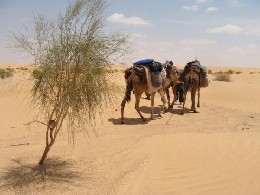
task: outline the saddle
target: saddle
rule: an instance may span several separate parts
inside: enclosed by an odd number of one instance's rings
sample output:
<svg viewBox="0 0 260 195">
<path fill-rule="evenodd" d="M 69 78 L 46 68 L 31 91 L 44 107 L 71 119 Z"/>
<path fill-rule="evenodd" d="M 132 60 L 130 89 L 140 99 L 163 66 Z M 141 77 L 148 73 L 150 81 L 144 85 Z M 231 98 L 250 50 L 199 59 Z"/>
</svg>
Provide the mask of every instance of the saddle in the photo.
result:
<svg viewBox="0 0 260 195">
<path fill-rule="evenodd" d="M 161 74 L 162 68 L 162 64 L 153 60 L 154 59 L 143 59 L 145 60 L 140 60 L 134 63 L 133 64 L 133 69 L 137 74 L 143 81 L 147 81 L 147 76 L 145 73 L 144 67 L 147 67 L 151 75 L 151 79 L 152 83 L 153 86 L 158 87 L 162 85 L 162 78 Z"/>
</svg>

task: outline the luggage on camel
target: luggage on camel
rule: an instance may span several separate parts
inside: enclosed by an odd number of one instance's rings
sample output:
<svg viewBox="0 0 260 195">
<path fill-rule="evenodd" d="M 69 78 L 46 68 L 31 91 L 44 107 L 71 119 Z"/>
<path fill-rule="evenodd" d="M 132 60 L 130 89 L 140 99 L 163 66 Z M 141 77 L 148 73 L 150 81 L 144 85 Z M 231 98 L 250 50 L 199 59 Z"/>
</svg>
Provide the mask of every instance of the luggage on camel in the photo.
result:
<svg viewBox="0 0 260 195">
<path fill-rule="evenodd" d="M 183 81 L 184 81 L 184 79 L 188 72 L 191 70 L 195 71 L 198 75 L 199 73 L 200 81 L 200 86 L 203 87 L 208 87 L 209 81 L 207 74 L 206 67 L 202 66 L 198 60 L 196 60 L 194 61 L 188 62 L 180 76 L 180 80 Z"/>
<path fill-rule="evenodd" d="M 154 59 L 143 59 L 145 60 L 140 60 L 132 64 L 135 65 L 148 65 L 148 67 L 150 63 L 151 65 L 154 61 Z"/>
<path fill-rule="evenodd" d="M 152 59 L 143 59 L 145 60 L 140 60 L 134 63 L 133 64 L 133 69 L 140 74 L 137 75 L 141 76 L 144 72 L 144 71 L 141 67 L 145 66 L 145 67 L 149 68 L 151 76 L 151 81 L 153 86 L 157 87 L 162 86 L 162 78 L 161 74 L 162 68 L 162 64 L 159 62 L 157 62 Z M 147 76 L 146 74 L 146 76 L 145 79 Z"/>
</svg>

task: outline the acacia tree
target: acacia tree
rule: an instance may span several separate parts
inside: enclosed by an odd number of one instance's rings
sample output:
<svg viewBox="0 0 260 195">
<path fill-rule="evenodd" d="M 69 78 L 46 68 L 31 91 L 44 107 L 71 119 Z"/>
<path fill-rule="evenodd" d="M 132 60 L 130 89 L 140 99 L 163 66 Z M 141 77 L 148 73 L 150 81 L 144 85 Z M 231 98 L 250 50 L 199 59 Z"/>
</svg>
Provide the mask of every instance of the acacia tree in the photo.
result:
<svg viewBox="0 0 260 195">
<path fill-rule="evenodd" d="M 46 144 L 41 158 L 38 164 L 43 164 L 62 127 L 65 121 L 67 121 L 69 132 L 74 136 L 78 128 L 84 127 L 95 120 L 96 113 L 115 100 L 115 87 L 109 80 L 107 75 L 111 62 L 111 58 L 117 58 L 127 53 L 127 36 L 119 33 L 109 34 L 104 32 L 104 21 L 103 14 L 106 7 L 106 0 L 77 0 L 68 6 L 64 14 L 60 14 L 56 20 L 50 20 L 41 15 L 34 16 L 33 24 L 26 33 L 14 33 L 13 37 L 16 48 L 24 52 L 31 54 L 40 65 L 38 69 L 40 73 L 35 80 L 32 90 L 32 94 L 34 105 L 38 106 L 38 110 L 42 113 L 47 121 L 46 138 Z M 88 131 L 89 127 L 84 130 Z"/>
</svg>

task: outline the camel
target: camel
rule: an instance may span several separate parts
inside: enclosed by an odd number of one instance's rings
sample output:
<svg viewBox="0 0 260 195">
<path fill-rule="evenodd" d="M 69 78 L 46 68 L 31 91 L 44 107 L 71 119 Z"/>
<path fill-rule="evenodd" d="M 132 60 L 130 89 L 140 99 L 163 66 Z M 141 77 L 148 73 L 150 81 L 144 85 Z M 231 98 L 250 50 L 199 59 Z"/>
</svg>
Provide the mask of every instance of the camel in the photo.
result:
<svg viewBox="0 0 260 195">
<path fill-rule="evenodd" d="M 168 107 L 168 111 L 171 108 L 173 108 L 174 103 L 176 99 L 176 88 L 177 82 L 179 78 L 178 70 L 175 66 L 171 65 L 167 65 L 169 66 L 166 66 L 166 79 L 163 80 L 163 87 L 167 97 Z M 170 96 L 169 89 L 172 88 L 173 94 L 173 100 L 171 104 L 170 102 Z"/>
<path fill-rule="evenodd" d="M 121 107 L 121 123 L 124 124 L 124 110 L 126 102 L 129 102 L 131 98 L 131 92 L 133 89 L 135 96 L 135 108 L 142 120 L 145 121 L 145 119 L 141 113 L 139 106 L 140 100 L 142 93 L 149 93 L 148 89 L 148 85 L 146 80 L 142 78 L 142 75 L 132 68 L 133 69 L 129 69 L 130 73 L 129 72 L 129 76 L 126 81 L 126 87 L 124 99 L 122 100 Z M 168 110 L 170 106 L 169 102 L 168 104 L 168 109 L 166 107 L 166 99 L 164 93 L 164 89 L 166 89 L 167 97 L 170 100 L 168 96 L 169 94 L 169 88 L 172 83 L 177 81 L 177 69 L 173 66 L 167 66 L 166 69 L 167 76 L 163 79 L 162 83 L 162 87 L 157 90 L 161 97 L 161 99 L 163 103 L 162 113 L 164 113 Z M 150 93 L 151 97 L 150 96 L 151 106 L 151 120 L 155 119 L 154 116 L 154 97 L 156 93 L 156 91 Z M 168 94 L 167 92 L 168 89 Z"/>
<path fill-rule="evenodd" d="M 202 87 L 206 87 L 208 86 L 203 86 L 203 83 L 201 82 L 203 77 L 205 77 L 202 72 L 200 67 L 191 65 L 191 64 L 195 62 L 195 63 L 199 61 L 194 61 L 187 64 L 189 65 L 185 67 L 184 72 L 181 79 L 184 81 L 184 99 L 182 113 L 180 114 L 184 114 L 184 108 L 186 100 L 187 92 L 190 91 L 191 93 L 191 102 L 192 100 L 191 111 L 195 112 L 193 113 L 197 113 L 197 111 L 195 105 L 195 100 L 196 94 L 198 91 L 198 96 L 197 107 L 200 107 L 200 88 Z"/>
</svg>

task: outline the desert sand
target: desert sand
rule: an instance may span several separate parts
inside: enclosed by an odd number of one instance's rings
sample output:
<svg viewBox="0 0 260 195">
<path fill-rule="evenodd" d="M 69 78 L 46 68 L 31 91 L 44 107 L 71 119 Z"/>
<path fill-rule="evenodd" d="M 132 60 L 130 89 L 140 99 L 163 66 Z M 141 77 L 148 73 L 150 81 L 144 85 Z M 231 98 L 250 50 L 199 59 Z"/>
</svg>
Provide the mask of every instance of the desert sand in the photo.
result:
<svg viewBox="0 0 260 195">
<path fill-rule="evenodd" d="M 187 110 L 185 115 L 179 115 L 181 108 L 178 102 L 171 111 L 156 120 L 149 120 L 150 102 L 145 99 L 141 99 L 141 109 L 148 122 L 142 122 L 134 108 L 134 95 L 131 102 L 127 104 L 125 110 L 126 124 L 120 124 L 120 105 L 123 95 L 119 99 L 118 104 L 104 111 L 105 115 L 97 124 L 95 130 L 96 134 L 90 133 L 89 137 L 83 134 L 78 135 L 74 146 L 68 140 L 66 128 L 61 132 L 55 144 L 52 148 L 44 165 L 40 166 L 37 163 L 44 149 L 45 133 L 45 126 L 35 123 L 29 126 L 25 124 L 36 117 L 33 110 L 27 109 L 30 102 L 28 92 L 31 86 L 30 73 L 32 66 L 26 66 L 21 69 L 19 65 L 1 65 L 0 67 L 13 67 L 16 71 L 12 78 L 0 79 L 0 158 L 0 194 L 89 194 L 142 195 L 191 195 L 195 194 L 216 195 L 256 195 L 260 193 L 260 68 L 218 67 L 206 66 L 214 72 L 232 70 L 242 72 L 238 74 L 231 74 L 232 82 L 215 81 L 211 80 L 209 87 L 201 89 L 201 105 L 198 109 L 199 113 L 189 113 L 188 110 L 191 105 L 189 93 L 186 105 Z M 124 87 L 123 67 L 116 67 L 115 79 L 120 86 Z M 156 117 L 162 104 L 158 93 L 155 100 Z"/>
</svg>

